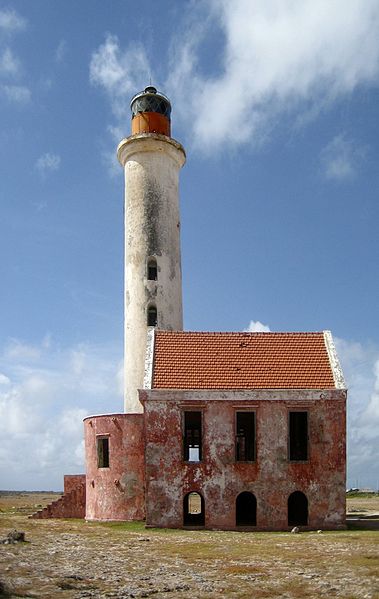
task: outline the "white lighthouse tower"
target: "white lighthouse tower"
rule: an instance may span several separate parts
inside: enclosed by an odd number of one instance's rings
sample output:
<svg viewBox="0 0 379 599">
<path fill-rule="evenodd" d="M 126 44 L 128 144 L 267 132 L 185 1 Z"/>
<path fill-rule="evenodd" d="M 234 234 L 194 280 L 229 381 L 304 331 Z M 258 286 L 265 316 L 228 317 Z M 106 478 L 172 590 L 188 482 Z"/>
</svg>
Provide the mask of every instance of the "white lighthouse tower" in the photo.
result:
<svg viewBox="0 0 379 599">
<path fill-rule="evenodd" d="M 178 191 L 179 171 L 185 161 L 185 152 L 182 145 L 170 137 L 170 120 L 171 106 L 167 97 L 150 85 L 142 92 L 133 97 L 131 102 L 132 120 L 132 135 L 122 140 L 118 146 L 117 155 L 125 173 L 125 318 L 124 326 L 125 336 L 124 361 L 124 409 L 126 413 L 142 412 L 137 390 L 143 387 L 147 333 L 150 327 L 171 330 L 183 330 L 180 237 L 180 220 Z"/>
</svg>

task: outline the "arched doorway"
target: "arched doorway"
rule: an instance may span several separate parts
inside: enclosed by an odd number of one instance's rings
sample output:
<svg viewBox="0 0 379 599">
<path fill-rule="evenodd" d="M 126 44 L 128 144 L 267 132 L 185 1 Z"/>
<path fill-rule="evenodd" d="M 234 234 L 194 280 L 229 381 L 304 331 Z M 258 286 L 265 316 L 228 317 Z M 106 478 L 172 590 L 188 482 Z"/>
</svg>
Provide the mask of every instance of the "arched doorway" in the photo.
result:
<svg viewBox="0 0 379 599">
<path fill-rule="evenodd" d="M 204 526 L 205 522 L 205 504 L 204 499 L 199 493 L 195 492 L 191 492 L 186 494 L 183 501 L 183 526 Z"/>
<path fill-rule="evenodd" d="M 308 525 L 308 500 L 304 493 L 299 491 L 295 491 L 289 496 L 288 501 L 288 526 Z"/>
<path fill-rule="evenodd" d="M 255 495 L 249 492 L 242 492 L 237 496 L 236 501 L 236 526 L 256 526 L 256 519 L 257 503 Z"/>
</svg>

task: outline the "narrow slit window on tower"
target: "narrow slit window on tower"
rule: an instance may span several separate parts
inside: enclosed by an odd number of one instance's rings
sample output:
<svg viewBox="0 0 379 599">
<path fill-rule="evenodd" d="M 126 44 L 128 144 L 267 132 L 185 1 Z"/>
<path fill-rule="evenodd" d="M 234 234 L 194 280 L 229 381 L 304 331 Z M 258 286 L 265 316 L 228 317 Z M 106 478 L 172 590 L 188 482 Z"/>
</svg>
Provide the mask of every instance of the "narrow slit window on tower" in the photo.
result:
<svg viewBox="0 0 379 599">
<path fill-rule="evenodd" d="M 201 412 L 195 411 L 186 411 L 184 414 L 184 433 L 183 437 L 184 453 L 184 460 L 191 462 L 199 462 L 202 458 L 202 435 L 201 424 L 202 416 Z"/>
<path fill-rule="evenodd" d="M 289 413 L 289 457 L 290 461 L 308 461 L 308 412 L 304 411 L 294 411 Z"/>
<path fill-rule="evenodd" d="M 97 438 L 97 456 L 98 468 L 109 468 L 109 436 L 102 436 Z"/>
<path fill-rule="evenodd" d="M 235 441 L 236 461 L 255 461 L 255 412 L 251 411 L 242 411 L 240 412 L 236 412 L 236 432 Z"/>
<path fill-rule="evenodd" d="M 157 308 L 154 306 L 149 306 L 147 312 L 147 324 L 149 327 L 153 327 L 157 326 Z"/>
<path fill-rule="evenodd" d="M 147 279 L 149 280 L 156 281 L 158 278 L 157 262 L 155 258 L 151 258 L 148 260 L 147 267 Z"/>
</svg>

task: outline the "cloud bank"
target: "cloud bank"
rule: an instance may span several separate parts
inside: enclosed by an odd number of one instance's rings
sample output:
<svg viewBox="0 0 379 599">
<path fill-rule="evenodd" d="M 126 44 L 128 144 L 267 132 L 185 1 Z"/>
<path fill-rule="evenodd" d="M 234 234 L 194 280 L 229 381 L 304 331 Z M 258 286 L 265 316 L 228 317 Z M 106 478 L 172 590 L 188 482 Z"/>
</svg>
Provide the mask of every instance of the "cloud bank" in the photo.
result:
<svg viewBox="0 0 379 599">
<path fill-rule="evenodd" d="M 225 41 L 222 53 L 219 75 L 205 77 L 198 72 L 197 66 L 202 43 L 194 44 L 189 34 L 178 42 L 169 82 L 175 105 L 186 107 L 189 122 L 193 122 L 193 134 L 200 147 L 215 148 L 222 142 L 237 144 L 259 140 L 278 115 L 303 112 L 314 114 L 341 96 L 353 92 L 358 85 L 378 84 L 379 66 L 379 5 L 375 0 L 359 1 L 304 0 L 299 2 L 268 0 L 238 0 L 231 2 L 225 1 L 208 3 L 212 17 L 202 35 L 208 35 L 210 28 L 216 24 Z M 188 86 L 174 84 L 178 81 L 187 81 Z"/>
<path fill-rule="evenodd" d="M 0 489 L 22 489 L 61 490 L 63 485 L 63 474 L 84 472 L 83 418 L 91 413 L 102 413 L 120 410 L 122 406 L 122 388 L 120 384 L 121 361 L 112 347 L 96 346 L 83 343 L 69 348 L 59 348 L 48 336 L 35 346 L 19 340 L 9 340 L 0 355 L 0 434 L 2 441 L 0 448 Z"/>
<path fill-rule="evenodd" d="M 379 482 L 378 452 L 379 442 L 379 348 L 369 344 L 365 345 L 360 343 L 336 338 L 335 342 L 344 373 L 348 388 L 348 438 L 347 442 L 348 460 L 348 479 L 350 486 L 378 488 Z"/>
</svg>

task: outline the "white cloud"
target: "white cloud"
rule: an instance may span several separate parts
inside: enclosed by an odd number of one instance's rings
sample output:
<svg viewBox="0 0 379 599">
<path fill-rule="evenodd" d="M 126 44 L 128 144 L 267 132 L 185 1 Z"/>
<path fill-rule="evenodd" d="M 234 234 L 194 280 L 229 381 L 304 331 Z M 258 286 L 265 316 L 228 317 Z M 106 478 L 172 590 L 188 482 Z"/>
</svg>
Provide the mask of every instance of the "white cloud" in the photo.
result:
<svg viewBox="0 0 379 599">
<path fill-rule="evenodd" d="M 58 63 L 62 63 L 67 53 L 67 44 L 66 40 L 61 40 L 58 45 L 55 52 L 55 61 Z"/>
<path fill-rule="evenodd" d="M 54 154 L 50 153 L 45 153 L 38 158 L 35 164 L 35 168 L 43 175 L 49 172 L 57 171 L 59 168 L 61 163 L 61 159 L 59 155 Z"/>
<path fill-rule="evenodd" d="M 334 137 L 322 150 L 320 157 L 325 177 L 328 179 L 333 179 L 338 181 L 342 181 L 353 178 L 356 174 L 359 167 L 365 155 L 365 148 L 359 146 L 346 138 L 345 135 L 341 134 Z"/>
<path fill-rule="evenodd" d="M 9 78 L 19 77 L 22 71 L 21 62 L 14 52 L 11 47 L 3 43 L 0 49 L 0 76 L 7 81 L 0 85 L 0 95 L 12 104 L 25 105 L 30 101 L 31 97 L 30 89 L 24 85 L 16 85 L 8 83 Z M 10 34 L 25 29 L 26 25 L 26 20 L 22 17 L 14 10 L 0 9 L 0 39 L 6 34 Z"/>
<path fill-rule="evenodd" d="M 27 23 L 25 18 L 18 14 L 15 10 L 7 9 L 0 9 L 0 30 L 10 33 L 18 31 L 25 29 Z"/>
<path fill-rule="evenodd" d="M 15 360 L 37 360 L 40 356 L 40 348 L 36 346 L 29 345 L 17 339 L 12 338 L 9 341 L 5 349 L 5 353 L 6 357 Z"/>
<path fill-rule="evenodd" d="M 205 152 L 247 143 L 257 146 L 266 140 L 280 118 L 291 118 L 294 127 L 303 126 L 338 99 L 363 85 L 379 85 L 379 5 L 377 1 L 343 0 L 304 0 L 298 3 L 291 0 L 205 0 L 200 3 L 190 3 L 188 10 L 183 12 L 183 23 L 169 43 L 169 73 L 163 87 L 173 101 L 177 121 L 181 121 L 196 147 Z M 145 49 L 134 43 L 123 49 L 117 37 L 109 34 L 104 42 L 92 55 L 90 65 L 90 81 L 104 89 L 109 97 L 114 115 L 125 126 L 125 119 L 129 117 L 129 101 L 131 96 L 146 85 L 152 75 Z M 329 168 L 332 177 L 347 177 L 356 164 L 342 158 Z M 217 58 L 215 70 L 207 71 L 206 52 L 210 50 L 207 45 L 217 38 Z"/>
<path fill-rule="evenodd" d="M 146 54 L 144 48 L 140 45 L 136 43 L 131 44 L 126 50 L 121 50 L 117 36 L 111 35 L 107 35 L 105 42 L 92 54 L 90 65 L 90 80 L 92 84 L 102 87 L 106 92 L 111 101 L 112 110 L 118 118 L 122 118 L 129 110 L 129 106 L 130 96 L 140 89 L 148 81 L 151 74 Z"/>
<path fill-rule="evenodd" d="M 114 412 L 122 408 L 122 393 L 119 388 L 119 357 L 112 347 L 83 344 L 61 350 L 47 335 L 38 345 L 10 340 L 0 354 L 0 368 L 10 376 L 0 375 L 0 434 L 2 441 L 0 452 L 0 473 L 1 487 L 11 489 L 60 489 L 63 485 L 63 474 L 84 471 L 83 446 L 83 418 L 90 413 Z"/>
<path fill-rule="evenodd" d="M 0 385 L 9 385 L 11 381 L 10 380 L 7 376 L 2 373 L 0 373 Z"/>
<path fill-rule="evenodd" d="M 25 86 L 21 85 L 1 85 L 0 90 L 10 103 L 25 104 L 29 102 L 31 97 L 31 93 L 29 89 Z"/>
<path fill-rule="evenodd" d="M 18 74 L 20 69 L 20 64 L 19 60 L 15 56 L 12 51 L 9 47 L 5 48 L 0 56 L 0 75 L 14 76 Z"/>
<path fill-rule="evenodd" d="M 379 64 L 379 5 L 377 1 L 343 0 L 305 0 L 301 2 L 268 0 L 209 1 L 197 6 L 199 13 L 196 22 L 186 31 L 181 30 L 173 52 L 167 90 L 175 104 L 175 110 L 181 109 L 181 117 L 192 130 L 195 143 L 203 149 L 215 149 L 222 143 L 240 144 L 245 142 L 258 143 L 279 115 L 298 114 L 305 111 L 314 115 L 338 97 L 351 92 L 360 84 L 378 84 Z M 218 27 L 218 39 L 224 39 L 217 73 L 203 75 L 198 66 L 203 41 Z M 209 20 L 202 18 L 204 5 Z"/>
<path fill-rule="evenodd" d="M 251 320 L 248 326 L 244 331 L 245 332 L 270 332 L 271 330 L 269 326 L 264 324 L 259 321 L 255 321 Z"/>
<path fill-rule="evenodd" d="M 379 473 L 377 456 L 379 444 L 379 348 L 341 339 L 335 339 L 336 346 L 343 369 L 348 388 L 348 480 L 350 486 L 368 487 L 375 488 L 379 480 Z"/>
</svg>

